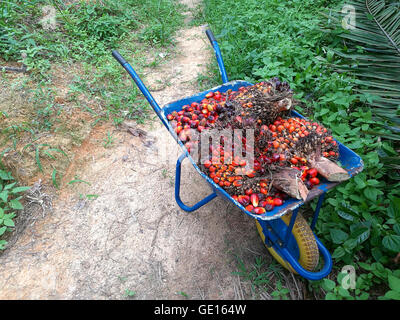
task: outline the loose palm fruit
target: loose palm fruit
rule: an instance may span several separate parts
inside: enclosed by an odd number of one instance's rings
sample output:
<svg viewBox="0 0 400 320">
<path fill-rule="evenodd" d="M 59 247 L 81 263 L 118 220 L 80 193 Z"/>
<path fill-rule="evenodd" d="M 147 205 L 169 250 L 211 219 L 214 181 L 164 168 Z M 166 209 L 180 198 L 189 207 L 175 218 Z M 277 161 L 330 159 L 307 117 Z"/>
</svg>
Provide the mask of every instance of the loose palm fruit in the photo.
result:
<svg viewBox="0 0 400 320">
<path fill-rule="evenodd" d="M 256 214 L 262 214 L 266 212 L 266 209 L 262 207 L 258 207 L 254 208 L 253 212 Z"/>
<path fill-rule="evenodd" d="M 244 206 L 247 206 L 248 205 L 250 201 L 250 197 L 246 195 L 239 195 L 238 198 L 238 202 Z"/>
<path fill-rule="evenodd" d="M 317 176 L 318 174 L 317 170 L 314 168 L 312 168 L 308 170 L 307 173 L 311 178 L 313 178 Z"/>
</svg>

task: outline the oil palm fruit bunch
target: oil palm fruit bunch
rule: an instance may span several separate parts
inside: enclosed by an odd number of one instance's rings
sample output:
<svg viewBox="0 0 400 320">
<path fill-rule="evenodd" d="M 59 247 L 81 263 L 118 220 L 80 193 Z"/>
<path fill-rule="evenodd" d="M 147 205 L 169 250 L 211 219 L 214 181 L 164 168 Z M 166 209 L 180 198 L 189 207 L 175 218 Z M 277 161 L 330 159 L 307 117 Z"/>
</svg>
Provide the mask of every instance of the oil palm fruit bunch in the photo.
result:
<svg viewBox="0 0 400 320">
<path fill-rule="evenodd" d="M 193 132 L 199 133 L 211 129 L 254 129 L 255 137 L 254 146 L 247 146 L 245 138 L 240 136 L 232 150 L 226 151 L 224 147 L 224 138 L 222 136 L 218 147 L 209 146 L 209 154 L 205 161 L 200 161 L 199 166 L 214 182 L 224 189 L 250 212 L 261 214 L 283 204 L 288 197 L 306 200 L 310 189 L 320 183 L 321 176 L 330 181 L 342 181 L 348 179 L 348 173 L 335 163 L 339 156 L 338 147 L 329 130 L 320 124 L 302 118 L 290 116 L 290 110 L 293 105 L 292 91 L 286 82 L 281 82 L 277 77 L 248 87 L 242 87 L 235 91 L 229 90 L 225 93 L 209 91 L 203 100 L 185 106 L 180 110 L 167 115 L 172 127 L 189 152 L 195 145 L 200 149 L 201 140 Z M 233 152 L 238 145 L 246 151 L 254 153 L 254 163 L 247 163 L 245 158 Z"/>
</svg>

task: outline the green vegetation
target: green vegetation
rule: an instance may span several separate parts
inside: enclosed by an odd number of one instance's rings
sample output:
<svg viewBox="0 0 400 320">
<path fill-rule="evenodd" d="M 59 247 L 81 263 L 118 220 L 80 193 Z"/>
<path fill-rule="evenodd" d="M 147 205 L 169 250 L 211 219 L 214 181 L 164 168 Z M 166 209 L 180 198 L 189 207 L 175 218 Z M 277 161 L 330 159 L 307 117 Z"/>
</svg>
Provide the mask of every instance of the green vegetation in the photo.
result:
<svg viewBox="0 0 400 320">
<path fill-rule="evenodd" d="M 203 15 L 218 39 L 230 79 L 242 79 L 255 82 L 277 76 L 290 83 L 301 102 L 297 110 L 331 128 L 336 138 L 361 156 L 364 162 L 363 172 L 329 192 L 317 224 L 317 234 L 333 254 L 335 270 L 331 277 L 341 276 L 339 272 L 344 265 L 354 265 L 358 277 L 356 290 L 349 289 L 348 293 L 335 291 L 336 287 L 331 285 L 323 291 L 327 299 L 334 298 L 353 299 L 357 298 L 388 299 L 395 297 L 400 275 L 393 270 L 398 268 L 393 260 L 400 251 L 400 185 L 398 168 L 385 165 L 385 156 L 396 157 L 398 147 L 398 133 L 393 132 L 384 119 L 377 118 L 376 108 L 370 108 L 377 96 L 366 90 L 367 83 L 362 83 L 358 74 L 343 69 L 332 68 L 332 65 L 342 65 L 348 63 L 340 52 L 348 52 L 350 44 L 336 34 L 349 34 L 331 25 L 332 32 L 323 32 L 321 28 L 328 25 L 327 8 L 333 8 L 340 13 L 342 6 L 341 1 L 308 0 L 270 1 L 245 0 L 238 2 L 210 0 L 204 0 L 205 7 Z M 399 118 L 399 107 L 388 110 L 380 107 L 380 115 Z M 310 283 L 310 289 L 320 292 L 321 283 L 326 281 Z M 361 50 L 360 46 L 354 46 L 353 54 Z M 215 77 L 219 77 L 214 64 L 213 68 Z M 370 272 L 371 267 L 377 272 Z M 382 139 L 393 136 L 393 139 Z M 315 208 L 315 202 L 310 205 Z"/>
<path fill-rule="evenodd" d="M 25 191 L 29 189 L 29 187 L 23 187 L 17 186 L 17 183 L 12 176 L 11 173 L 0 169 L 0 250 L 4 250 L 7 243 L 7 241 L 3 238 L 7 236 L 7 232 L 11 232 L 15 226 L 14 220 L 13 220 L 16 216 L 16 211 L 24 209 L 20 201 L 22 197 L 21 194 Z"/>
</svg>

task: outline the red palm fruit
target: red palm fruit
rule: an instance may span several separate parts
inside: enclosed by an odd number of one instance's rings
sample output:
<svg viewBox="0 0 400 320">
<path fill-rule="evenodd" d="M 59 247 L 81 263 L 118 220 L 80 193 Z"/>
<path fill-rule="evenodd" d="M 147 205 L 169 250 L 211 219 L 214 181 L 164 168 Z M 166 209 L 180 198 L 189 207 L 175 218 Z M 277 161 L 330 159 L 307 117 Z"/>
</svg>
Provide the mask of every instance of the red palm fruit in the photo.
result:
<svg viewBox="0 0 400 320">
<path fill-rule="evenodd" d="M 247 176 L 251 178 L 255 177 L 255 170 L 248 170 L 246 173 Z"/>
<path fill-rule="evenodd" d="M 295 158 L 291 158 L 290 161 L 292 164 L 296 165 L 298 162 L 299 161 Z"/>
<path fill-rule="evenodd" d="M 269 203 L 265 200 L 264 200 L 260 202 L 259 206 L 264 207 Z"/>
<path fill-rule="evenodd" d="M 224 181 L 224 186 L 229 187 L 231 184 L 232 183 L 228 181 Z"/>
<path fill-rule="evenodd" d="M 254 207 L 258 207 L 259 202 L 259 198 L 257 194 L 253 194 L 250 196 L 250 200 Z"/>
<path fill-rule="evenodd" d="M 251 205 L 248 205 L 244 208 L 248 211 L 251 212 L 254 208 L 254 206 L 250 204 Z"/>
<path fill-rule="evenodd" d="M 280 154 L 279 156 L 280 158 L 279 159 L 280 161 L 284 161 L 285 159 L 285 155 L 284 154 Z"/>
<path fill-rule="evenodd" d="M 191 105 L 192 108 L 197 108 L 197 107 L 199 104 L 195 102 L 191 103 Z"/>
<path fill-rule="evenodd" d="M 219 92 L 214 95 L 214 99 L 218 101 L 222 98 L 221 94 Z"/>
<path fill-rule="evenodd" d="M 266 211 L 267 210 L 263 207 L 255 207 L 257 208 L 253 208 L 255 209 L 253 210 L 255 214 L 264 214 Z"/>
<path fill-rule="evenodd" d="M 204 165 L 206 168 L 210 168 L 212 164 L 210 160 L 206 160 L 205 162 L 204 160 Z"/>
<path fill-rule="evenodd" d="M 239 195 L 238 198 L 238 202 L 244 206 L 247 206 L 250 202 L 250 197 L 246 195 Z"/>
<path fill-rule="evenodd" d="M 331 156 L 335 156 L 336 153 L 333 151 L 329 151 L 329 155 Z"/>
<path fill-rule="evenodd" d="M 312 168 L 308 170 L 307 171 L 308 176 L 310 176 L 312 178 L 317 176 L 318 175 L 318 171 L 314 168 Z"/>
<path fill-rule="evenodd" d="M 212 172 L 216 171 L 216 167 L 214 166 L 210 166 L 209 169 L 210 172 Z"/>
<path fill-rule="evenodd" d="M 184 129 L 183 131 L 181 131 L 179 135 L 179 139 L 184 142 L 186 141 L 188 137 Z"/>
<path fill-rule="evenodd" d="M 235 180 L 233 183 L 233 184 L 235 187 L 239 187 L 242 186 L 242 182 L 239 180 Z"/>
<path fill-rule="evenodd" d="M 207 93 L 205 97 L 208 99 L 209 98 L 213 97 L 214 96 L 214 92 L 211 92 Z"/>
<path fill-rule="evenodd" d="M 281 206 L 283 203 L 283 201 L 279 198 L 275 198 L 273 201 L 274 206 Z"/>
<path fill-rule="evenodd" d="M 250 189 L 245 190 L 245 194 L 250 196 L 253 192 L 253 191 L 250 187 Z"/>
<path fill-rule="evenodd" d="M 220 181 L 219 177 L 214 177 L 213 181 L 216 183 L 219 183 L 219 179 Z"/>
<path fill-rule="evenodd" d="M 273 141 L 273 147 L 276 149 L 278 149 L 280 145 L 278 141 Z"/>
<path fill-rule="evenodd" d="M 321 182 L 320 181 L 318 178 L 314 177 L 309 180 L 312 185 L 317 185 Z"/>
<path fill-rule="evenodd" d="M 224 182 L 222 181 L 220 181 L 219 184 L 222 188 L 224 186 Z"/>
<path fill-rule="evenodd" d="M 197 128 L 198 131 L 201 132 L 206 128 L 204 126 L 200 126 L 200 124 Z"/>
<path fill-rule="evenodd" d="M 172 114 L 168 114 L 167 117 L 168 120 L 170 121 L 174 119 L 174 115 L 173 117 Z"/>
<path fill-rule="evenodd" d="M 268 193 L 268 189 L 263 187 L 260 188 L 260 193 L 264 194 L 265 195 L 269 194 Z"/>
<path fill-rule="evenodd" d="M 236 201 L 238 201 L 238 196 L 237 195 L 233 195 L 232 198 Z"/>
</svg>

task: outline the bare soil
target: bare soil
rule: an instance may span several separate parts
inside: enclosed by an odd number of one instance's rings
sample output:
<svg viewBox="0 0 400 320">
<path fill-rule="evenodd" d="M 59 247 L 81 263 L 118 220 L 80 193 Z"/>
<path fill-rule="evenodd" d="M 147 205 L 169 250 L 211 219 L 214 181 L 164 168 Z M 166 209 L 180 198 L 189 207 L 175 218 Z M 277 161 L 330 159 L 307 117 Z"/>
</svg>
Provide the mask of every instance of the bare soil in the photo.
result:
<svg viewBox="0 0 400 320">
<path fill-rule="evenodd" d="M 262 242 L 257 233 L 254 221 L 225 200 L 218 198 L 193 213 L 184 212 L 177 206 L 174 197 L 175 162 L 180 153 L 179 147 L 159 121 L 137 127 L 146 131 L 145 136 L 133 136 L 126 128 L 136 128 L 137 124 L 127 122 L 117 129 L 109 123 L 94 127 L 80 145 L 73 148 L 75 156 L 67 168 L 63 180 L 66 185 L 53 203 L 53 210 L 37 220 L 21 234 L 14 245 L 0 256 L 0 299 L 124 299 L 126 290 L 134 291 L 133 299 L 233 299 L 256 298 L 249 282 L 241 282 L 239 276 L 231 273 L 237 271 L 237 258 L 251 263 L 259 256 L 266 256 L 267 263 L 271 261 Z M 165 85 L 152 93 L 160 105 L 199 92 L 196 81 L 197 74 L 206 70 L 206 64 L 213 58 L 203 27 L 185 27 L 179 33 L 174 58 L 154 69 L 149 70 L 144 80 L 152 88 L 161 80 Z M 210 192 L 210 188 L 186 160 L 182 169 L 181 195 L 184 202 L 191 205 L 200 200 Z M 113 136 L 113 143 L 106 148 L 103 144 L 106 131 Z M 77 176 L 88 183 L 80 182 L 66 184 Z M 197 1 L 185 1 L 190 7 Z"/>
</svg>

